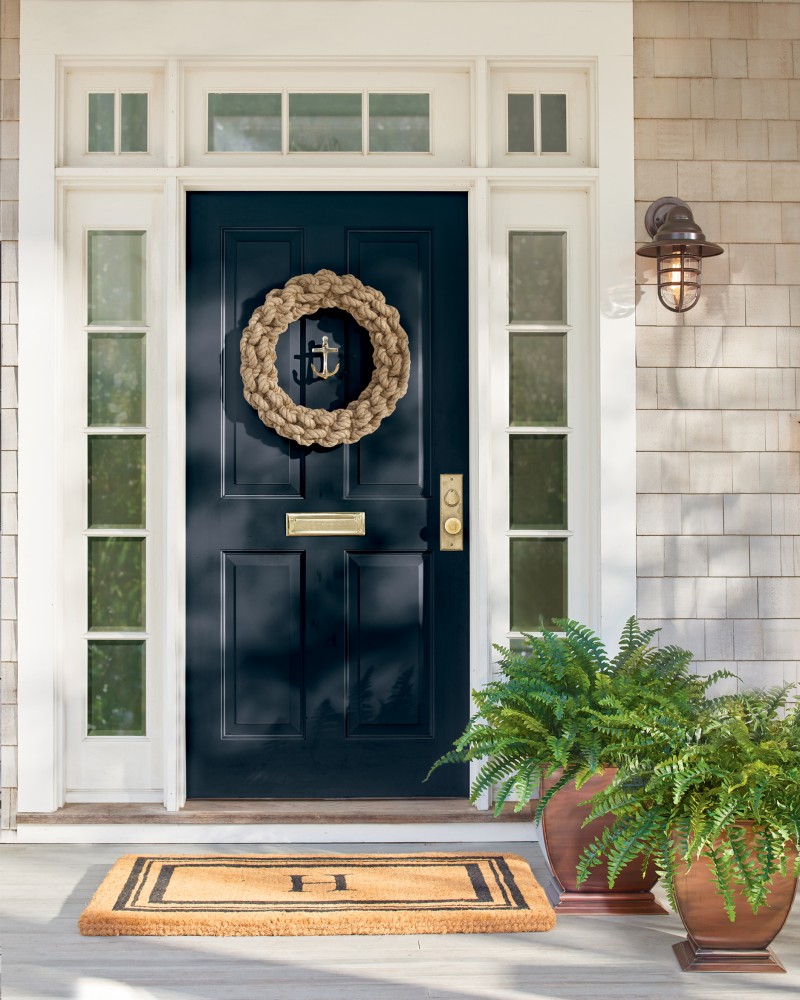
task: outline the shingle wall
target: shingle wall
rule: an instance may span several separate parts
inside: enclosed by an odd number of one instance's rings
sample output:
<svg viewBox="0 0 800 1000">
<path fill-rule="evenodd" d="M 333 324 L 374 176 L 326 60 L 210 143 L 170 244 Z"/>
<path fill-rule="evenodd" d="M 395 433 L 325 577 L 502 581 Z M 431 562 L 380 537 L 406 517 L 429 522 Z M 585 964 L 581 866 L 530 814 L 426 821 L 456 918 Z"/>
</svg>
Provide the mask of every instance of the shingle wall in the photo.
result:
<svg viewBox="0 0 800 1000">
<path fill-rule="evenodd" d="M 678 642 L 693 651 L 702 671 L 722 664 L 737 671 L 743 683 L 771 684 L 797 680 L 800 657 L 800 449 L 800 165 L 797 161 L 800 111 L 800 3 L 634 0 L 637 240 L 647 240 L 642 218 L 649 202 L 663 195 L 677 195 L 689 203 L 708 238 L 725 246 L 725 255 L 704 262 L 702 299 L 694 309 L 677 317 L 656 302 L 652 263 L 638 258 L 637 319 L 638 432 L 638 616 L 662 628 L 662 641 Z"/>
<path fill-rule="evenodd" d="M 732 665 L 747 684 L 797 681 L 800 656 L 800 265 L 800 164 L 798 160 L 798 122 L 800 118 L 800 3 L 634 0 L 637 239 L 646 240 L 642 219 L 648 203 L 661 195 L 676 194 L 689 202 L 709 239 L 721 242 L 727 253 L 704 264 L 704 292 L 697 308 L 678 318 L 658 305 L 652 285 L 652 267 L 639 260 L 637 359 L 639 421 L 638 616 L 662 628 L 662 641 L 676 641 L 693 650 L 701 669 Z M 2 829 L 14 824 L 16 776 L 16 311 L 19 66 L 19 0 L 0 0 L 0 579 L 0 665 L 2 713 Z"/>
<path fill-rule="evenodd" d="M 19 89 L 19 0 L 0 0 L 0 533 L 0 692 L 2 715 L 0 722 L 0 794 L 1 798 L 0 829 L 7 829 L 13 825 L 16 806 L 17 762 L 16 690 L 17 667 L 16 656 L 16 632 L 17 410 L 16 382 L 17 378 L 17 264 Z"/>
</svg>

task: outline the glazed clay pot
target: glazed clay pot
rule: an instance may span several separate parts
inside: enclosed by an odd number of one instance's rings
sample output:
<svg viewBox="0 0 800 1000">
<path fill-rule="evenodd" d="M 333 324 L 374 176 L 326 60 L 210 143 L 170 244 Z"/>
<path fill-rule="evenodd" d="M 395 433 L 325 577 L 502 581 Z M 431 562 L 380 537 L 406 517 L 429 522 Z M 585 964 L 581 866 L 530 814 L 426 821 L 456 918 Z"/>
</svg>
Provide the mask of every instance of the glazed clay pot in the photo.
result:
<svg viewBox="0 0 800 1000">
<path fill-rule="evenodd" d="M 547 890 L 550 902 L 558 912 L 582 915 L 617 914 L 663 914 L 667 912 L 656 901 L 651 890 L 659 878 L 653 866 L 648 867 L 645 877 L 641 874 L 641 865 L 635 862 L 628 866 L 617 879 L 612 890 L 608 888 L 606 864 L 598 865 L 584 882 L 578 887 L 576 869 L 583 850 L 612 822 L 611 817 L 602 817 L 585 826 L 581 825 L 591 809 L 582 803 L 610 784 L 617 769 L 606 769 L 603 773 L 592 777 L 577 792 L 573 782 L 566 786 L 553 797 L 543 811 L 541 826 L 542 846 L 555 881 Z M 562 772 L 558 771 L 543 781 L 542 792 L 546 791 L 556 783 Z"/>
<path fill-rule="evenodd" d="M 689 870 L 683 864 L 675 879 L 675 893 L 677 908 L 688 935 L 685 941 L 675 944 L 673 948 L 683 971 L 712 972 L 786 972 L 783 966 L 768 946 L 781 930 L 792 907 L 797 881 L 791 874 L 794 853 L 787 866 L 787 875 L 775 877 L 765 905 L 754 914 L 739 888 L 734 889 L 735 921 L 731 923 L 725 911 L 722 898 L 717 892 L 708 858 L 703 856 L 695 860 Z"/>
</svg>

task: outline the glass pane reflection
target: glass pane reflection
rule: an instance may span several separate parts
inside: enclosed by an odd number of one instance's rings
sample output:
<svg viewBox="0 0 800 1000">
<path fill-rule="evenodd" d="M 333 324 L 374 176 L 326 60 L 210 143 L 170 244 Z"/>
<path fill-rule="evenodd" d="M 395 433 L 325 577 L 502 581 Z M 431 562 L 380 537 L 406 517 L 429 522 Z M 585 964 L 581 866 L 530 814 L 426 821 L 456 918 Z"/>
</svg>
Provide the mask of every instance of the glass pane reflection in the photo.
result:
<svg viewBox="0 0 800 1000">
<path fill-rule="evenodd" d="M 145 231 L 90 231 L 88 235 L 88 323 L 94 325 L 142 325 L 145 319 Z"/>
<path fill-rule="evenodd" d="M 281 93 L 210 93 L 208 97 L 208 152 L 242 151 L 247 152 L 281 152 Z"/>
<path fill-rule="evenodd" d="M 412 94 L 391 94 L 369 93 L 369 152 L 428 152 L 430 148 L 430 99 L 428 93 Z"/>
<path fill-rule="evenodd" d="M 120 641 L 96 640 L 88 642 L 88 736 L 144 736 L 146 732 L 146 691 L 145 687 L 146 669 L 145 641 Z"/>
<path fill-rule="evenodd" d="M 362 94 L 335 93 L 299 94 L 289 94 L 289 150 L 293 152 L 360 152 L 362 148 Z"/>
<path fill-rule="evenodd" d="M 509 239 L 509 300 L 510 322 L 515 323 L 550 324 L 566 324 L 566 283 L 565 276 L 566 232 L 511 232 Z"/>
<path fill-rule="evenodd" d="M 93 537 L 89 539 L 88 589 L 89 599 L 89 629 L 93 631 L 142 631 L 145 626 L 145 538 L 97 538 Z"/>
<path fill-rule="evenodd" d="M 535 538 L 511 539 L 511 630 L 516 631 L 534 631 L 543 627 L 551 627 L 554 618 L 567 617 L 567 539 Z"/>
</svg>

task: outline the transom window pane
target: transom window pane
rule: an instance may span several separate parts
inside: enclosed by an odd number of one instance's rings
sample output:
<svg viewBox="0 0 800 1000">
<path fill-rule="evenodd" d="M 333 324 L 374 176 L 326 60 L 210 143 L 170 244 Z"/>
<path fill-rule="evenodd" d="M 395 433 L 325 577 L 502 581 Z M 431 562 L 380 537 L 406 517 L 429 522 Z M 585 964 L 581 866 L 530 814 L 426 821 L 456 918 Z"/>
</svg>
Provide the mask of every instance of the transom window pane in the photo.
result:
<svg viewBox="0 0 800 1000">
<path fill-rule="evenodd" d="M 88 643 L 88 736 L 144 736 L 146 732 L 145 683 L 146 662 L 144 641 L 93 640 Z"/>
<path fill-rule="evenodd" d="M 542 94 L 540 99 L 541 103 L 541 148 L 543 153 L 567 152 L 567 101 L 566 94 Z"/>
<path fill-rule="evenodd" d="M 553 618 L 567 617 L 567 538 L 515 538 L 510 540 L 511 550 L 511 599 L 510 618 L 512 631 L 532 631 L 552 626 Z"/>
<path fill-rule="evenodd" d="M 92 325 L 142 325 L 145 320 L 145 233 L 141 231 L 91 231 L 88 236 L 88 322 Z"/>
<path fill-rule="evenodd" d="M 88 125 L 87 146 L 88 152 L 115 152 L 115 124 L 114 120 L 115 94 L 111 93 L 88 93 Z"/>
<path fill-rule="evenodd" d="M 567 529 L 567 440 L 565 435 L 512 435 L 509 440 L 510 444 L 510 523 L 512 529 Z"/>
<path fill-rule="evenodd" d="M 428 93 L 412 94 L 391 94 L 369 93 L 369 152 L 430 152 L 430 98 Z"/>
<path fill-rule="evenodd" d="M 208 152 L 240 151 L 251 152 L 281 152 L 281 111 L 282 99 L 280 93 L 210 93 L 208 97 Z"/>
<path fill-rule="evenodd" d="M 510 337 L 509 369 L 510 373 L 510 425 L 515 426 L 567 426 L 567 336 L 562 333 L 521 333 L 511 332 Z"/>
<path fill-rule="evenodd" d="M 289 93 L 289 150 L 293 152 L 362 152 L 362 95 L 343 93 Z"/>
<path fill-rule="evenodd" d="M 145 439 L 143 435 L 106 435 L 88 437 L 88 469 L 89 503 L 88 522 L 90 528 L 145 528 Z"/>
<path fill-rule="evenodd" d="M 507 149 L 509 153 L 534 153 L 536 148 L 535 139 L 535 95 L 531 93 L 527 94 L 515 94 L 509 93 L 507 97 Z"/>
<path fill-rule="evenodd" d="M 120 152 L 147 152 L 148 146 L 148 93 L 122 93 L 120 97 Z"/>
<path fill-rule="evenodd" d="M 509 262 L 510 270 L 509 301 L 510 323 L 547 324 L 565 324 L 567 319 L 566 312 L 566 289 L 565 274 L 566 234 L 562 232 L 511 232 L 509 240 Z"/>
</svg>

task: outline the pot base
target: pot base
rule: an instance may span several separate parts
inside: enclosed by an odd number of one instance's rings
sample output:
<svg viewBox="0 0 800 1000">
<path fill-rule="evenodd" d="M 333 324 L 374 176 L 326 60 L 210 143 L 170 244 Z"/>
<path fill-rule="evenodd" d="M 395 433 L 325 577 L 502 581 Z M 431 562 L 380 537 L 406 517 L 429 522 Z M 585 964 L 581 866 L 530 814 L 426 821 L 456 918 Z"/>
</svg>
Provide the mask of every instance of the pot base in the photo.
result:
<svg viewBox="0 0 800 1000">
<path fill-rule="evenodd" d="M 750 950 L 740 949 L 704 948 L 696 944 L 691 938 L 687 939 L 673 945 L 673 950 L 683 972 L 750 973 L 786 973 L 785 969 L 770 948 Z"/>
<path fill-rule="evenodd" d="M 652 892 L 646 891 L 622 892 L 581 892 L 563 890 L 552 881 L 545 888 L 548 900 L 559 915 L 584 915 L 588 916 L 611 915 L 664 915 L 668 912 L 655 899 Z"/>
</svg>

